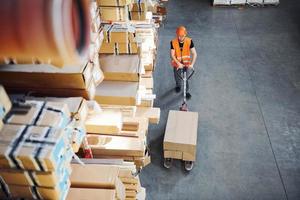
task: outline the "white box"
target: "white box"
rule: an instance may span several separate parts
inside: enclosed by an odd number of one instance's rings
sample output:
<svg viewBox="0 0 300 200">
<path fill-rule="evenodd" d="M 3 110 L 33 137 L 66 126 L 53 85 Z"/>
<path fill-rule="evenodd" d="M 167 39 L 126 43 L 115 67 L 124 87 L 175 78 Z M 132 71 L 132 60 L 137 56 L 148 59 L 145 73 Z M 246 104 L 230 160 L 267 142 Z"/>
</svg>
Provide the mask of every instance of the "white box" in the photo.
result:
<svg viewBox="0 0 300 200">
<path fill-rule="evenodd" d="M 246 0 L 231 0 L 231 4 L 236 5 L 242 5 L 246 4 Z"/>
<path fill-rule="evenodd" d="M 264 4 L 271 4 L 275 5 L 279 4 L 279 0 L 264 0 Z"/>
<path fill-rule="evenodd" d="M 230 0 L 214 0 L 214 3 L 212 4 L 217 5 L 230 5 Z"/>
<path fill-rule="evenodd" d="M 263 4 L 263 0 L 247 0 L 247 3 L 254 4 Z"/>
</svg>

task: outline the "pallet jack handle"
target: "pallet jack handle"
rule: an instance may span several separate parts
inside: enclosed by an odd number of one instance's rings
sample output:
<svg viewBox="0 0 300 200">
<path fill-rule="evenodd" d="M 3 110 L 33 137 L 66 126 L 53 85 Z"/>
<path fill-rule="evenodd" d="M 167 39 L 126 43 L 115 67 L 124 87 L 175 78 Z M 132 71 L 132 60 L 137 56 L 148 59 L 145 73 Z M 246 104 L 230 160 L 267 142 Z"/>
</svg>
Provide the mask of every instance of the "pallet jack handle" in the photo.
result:
<svg viewBox="0 0 300 200">
<path fill-rule="evenodd" d="M 183 75 L 178 71 L 180 70 L 177 70 L 177 74 L 180 79 L 183 80 L 184 79 Z M 191 70 L 192 68 L 192 73 L 187 77 L 187 81 L 192 77 L 195 71 L 192 67 Z M 187 72 L 188 67 L 186 66 L 184 66 L 183 69 L 183 73 L 186 72 Z"/>
</svg>

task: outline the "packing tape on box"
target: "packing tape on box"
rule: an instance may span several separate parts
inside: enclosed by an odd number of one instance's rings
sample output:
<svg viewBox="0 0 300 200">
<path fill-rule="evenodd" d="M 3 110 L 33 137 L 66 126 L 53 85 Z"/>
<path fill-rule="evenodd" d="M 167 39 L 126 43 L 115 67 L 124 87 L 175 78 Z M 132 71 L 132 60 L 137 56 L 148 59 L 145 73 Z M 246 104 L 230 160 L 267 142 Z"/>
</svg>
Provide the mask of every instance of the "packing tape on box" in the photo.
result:
<svg viewBox="0 0 300 200">
<path fill-rule="evenodd" d="M 34 115 L 32 116 L 34 116 L 31 121 L 28 125 L 40 125 L 40 119 L 41 121 L 43 115 L 45 115 L 47 111 L 52 112 L 59 113 L 60 115 L 60 121 L 56 128 L 63 128 L 68 124 L 70 120 L 70 116 L 67 116 L 62 110 L 56 109 L 52 107 L 47 105 L 48 101 L 29 101 L 29 100 L 24 102 L 18 101 L 14 102 L 14 104 L 13 108 L 7 115 L 4 119 L 5 123 L 14 123 L 12 124 L 16 123 L 12 121 L 13 116 L 16 115 L 23 115 L 27 114 L 32 107 L 34 107 L 38 108 Z"/>
<path fill-rule="evenodd" d="M 22 148 L 32 148 L 30 154 L 26 156 L 27 162 L 31 162 L 29 165 L 35 166 L 33 170 L 44 171 L 49 171 L 48 167 L 42 157 L 46 154 L 50 154 L 50 157 L 45 158 L 51 161 L 51 166 L 55 165 L 59 165 L 60 162 L 62 162 L 63 156 L 64 151 L 67 144 L 64 132 L 61 130 L 54 129 L 49 127 L 42 127 L 45 129 L 43 133 L 39 135 L 31 134 L 31 130 L 35 127 L 30 125 L 22 126 L 21 125 L 15 138 L 11 141 L 0 141 L 0 144 L 4 144 L 4 146 L 8 145 L 7 146 L 3 153 L 11 168 L 22 169 L 27 169 L 20 157 L 25 157 L 19 153 L 22 153 Z M 55 134 L 61 134 L 56 138 L 49 138 Z M 38 136 L 43 136 L 39 139 Z"/>
</svg>

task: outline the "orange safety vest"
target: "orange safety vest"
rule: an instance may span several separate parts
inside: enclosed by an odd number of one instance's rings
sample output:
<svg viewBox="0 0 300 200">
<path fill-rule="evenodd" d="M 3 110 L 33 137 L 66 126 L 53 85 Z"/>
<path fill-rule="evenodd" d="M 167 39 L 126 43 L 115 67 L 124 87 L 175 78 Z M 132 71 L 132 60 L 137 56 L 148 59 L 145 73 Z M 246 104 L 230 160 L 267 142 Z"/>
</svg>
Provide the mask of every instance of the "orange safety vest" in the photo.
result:
<svg viewBox="0 0 300 200">
<path fill-rule="evenodd" d="M 176 38 L 172 40 L 172 44 L 175 51 L 175 55 L 178 61 L 182 63 L 183 65 L 188 66 L 191 64 L 190 47 L 192 39 L 187 37 L 184 40 L 184 44 L 182 48 L 180 48 L 178 39 Z M 173 67 L 177 68 L 178 66 L 176 62 L 172 59 L 172 63 L 171 63 Z"/>
</svg>

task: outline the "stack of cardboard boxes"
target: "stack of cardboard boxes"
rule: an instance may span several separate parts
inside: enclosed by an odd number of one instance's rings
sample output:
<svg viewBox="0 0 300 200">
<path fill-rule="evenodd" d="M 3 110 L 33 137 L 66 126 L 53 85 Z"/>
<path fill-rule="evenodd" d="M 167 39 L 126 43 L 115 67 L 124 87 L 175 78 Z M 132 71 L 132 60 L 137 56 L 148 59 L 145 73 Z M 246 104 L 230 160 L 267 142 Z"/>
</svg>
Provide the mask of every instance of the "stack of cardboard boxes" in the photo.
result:
<svg viewBox="0 0 300 200">
<path fill-rule="evenodd" d="M 10 110 L 12 106 L 11 102 L 3 86 L 1 84 L 0 87 L 0 132 L 3 126 L 3 119 L 7 114 Z"/>
<path fill-rule="evenodd" d="M 90 199 L 145 199 L 145 188 L 141 187 L 139 179 L 135 173 L 150 163 L 150 157 L 147 141 L 148 128 L 149 124 L 158 124 L 160 116 L 160 108 L 152 108 L 155 97 L 153 93 L 153 74 L 155 63 L 157 47 L 157 28 L 152 20 L 143 20 L 140 15 L 148 10 L 149 4 L 145 1 L 117 0 L 99 0 L 91 2 L 91 38 L 89 54 L 82 65 L 57 68 L 49 64 L 17 64 L 1 65 L 0 70 L 0 81 L 10 93 L 26 93 L 26 97 L 21 96 L 21 100 L 15 98 L 13 107 L 2 86 L 0 89 L 0 199 L 11 198 L 42 199 L 70 199 L 74 200 L 83 198 Z M 72 157 L 84 160 L 86 147 L 91 149 L 93 159 L 85 160 L 86 165 L 70 164 Z M 129 21 L 133 15 L 138 16 L 136 21 Z M 107 164 L 103 161 L 108 159 Z"/>
<path fill-rule="evenodd" d="M 79 122 L 74 119 L 67 103 L 59 101 L 26 100 L 24 101 L 15 101 L 11 110 L 7 114 L 4 119 L 4 124 L 0 134 L 0 175 L 2 194 L 5 198 L 48 199 L 65 199 L 70 185 L 69 177 L 71 173 L 70 163 L 74 153 L 72 144 L 76 141 L 79 145 L 85 134 L 84 128 Z"/>
</svg>

